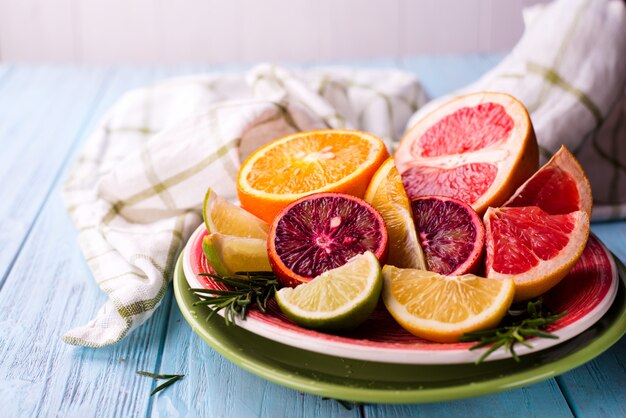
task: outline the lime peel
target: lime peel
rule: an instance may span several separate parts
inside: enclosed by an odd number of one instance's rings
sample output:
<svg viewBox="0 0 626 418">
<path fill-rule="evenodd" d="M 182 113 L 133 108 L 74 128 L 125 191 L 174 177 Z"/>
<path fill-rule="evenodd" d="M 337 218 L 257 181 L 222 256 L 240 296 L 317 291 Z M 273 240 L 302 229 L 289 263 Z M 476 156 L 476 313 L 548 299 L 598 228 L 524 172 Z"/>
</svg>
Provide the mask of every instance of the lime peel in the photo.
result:
<svg viewBox="0 0 626 418">
<path fill-rule="evenodd" d="M 308 283 L 301 284 L 295 288 L 284 288 L 276 293 L 276 299 L 280 308 L 287 317 L 304 327 L 322 330 L 338 330 L 354 328 L 366 320 L 375 308 L 378 302 L 382 288 L 382 276 L 380 264 L 374 253 L 369 251 L 352 258 L 344 265 L 321 274 Z"/>
</svg>

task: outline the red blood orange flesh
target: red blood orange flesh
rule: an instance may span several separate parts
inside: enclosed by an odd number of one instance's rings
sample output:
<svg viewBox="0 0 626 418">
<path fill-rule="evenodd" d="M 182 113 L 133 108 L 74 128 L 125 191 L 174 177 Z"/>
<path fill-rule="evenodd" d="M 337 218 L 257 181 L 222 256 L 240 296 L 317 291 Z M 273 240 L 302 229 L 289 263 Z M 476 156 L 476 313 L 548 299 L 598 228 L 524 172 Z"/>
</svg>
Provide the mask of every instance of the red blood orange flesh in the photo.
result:
<svg viewBox="0 0 626 418">
<path fill-rule="evenodd" d="M 545 293 L 562 279 L 581 256 L 586 244 L 589 232 L 589 219 L 585 211 L 577 211 L 566 214 L 551 215 L 535 205 L 527 207 L 515 207 L 489 208 L 484 217 L 486 229 L 486 277 L 498 279 L 512 278 L 516 283 L 515 301 L 530 299 Z"/>
<path fill-rule="evenodd" d="M 580 210 L 585 211 L 590 219 L 592 208 L 592 194 L 590 184 L 581 166 L 574 156 L 563 146 L 562 146 L 556 154 L 538 171 L 518 189 L 515 194 L 503 205 L 513 207 L 537 206 L 549 214 L 565 214 Z"/>
<path fill-rule="evenodd" d="M 490 206 L 499 206 L 526 180 L 538 169 L 538 149 L 534 131 L 527 112 L 523 105 L 513 97 L 502 93 L 489 93 L 485 92 L 460 97 L 445 104 L 418 121 L 405 135 L 394 156 L 409 198 L 427 195 L 442 195 L 457 198 L 471 205 L 479 213 L 483 213 Z"/>
<path fill-rule="evenodd" d="M 427 196 L 414 199 L 411 204 L 416 227 L 419 232 L 420 243 L 424 252 L 428 269 L 437 273 L 447 275 L 461 275 L 475 270 L 479 264 L 484 242 L 484 229 L 481 219 L 471 207 L 463 202 L 453 198 L 438 196 Z"/>
<path fill-rule="evenodd" d="M 268 252 L 272 269 L 283 284 L 289 286 L 294 286 L 311 280 L 324 272 L 343 265 L 354 256 L 371 250 L 379 260 L 383 261 L 386 255 L 388 236 L 382 216 L 370 205 L 360 198 L 340 193 L 318 193 L 299 199 L 288 206 L 276 217 L 271 226 L 268 241 Z"/>
</svg>

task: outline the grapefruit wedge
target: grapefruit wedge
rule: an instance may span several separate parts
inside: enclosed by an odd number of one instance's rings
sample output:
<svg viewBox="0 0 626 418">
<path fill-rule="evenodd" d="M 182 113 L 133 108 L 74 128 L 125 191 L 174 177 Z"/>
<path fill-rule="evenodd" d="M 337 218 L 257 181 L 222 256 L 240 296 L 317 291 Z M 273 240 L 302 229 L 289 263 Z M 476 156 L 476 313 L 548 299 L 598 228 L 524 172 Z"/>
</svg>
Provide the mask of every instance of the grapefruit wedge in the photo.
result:
<svg viewBox="0 0 626 418">
<path fill-rule="evenodd" d="M 578 161 L 563 145 L 556 154 L 538 171 L 519 188 L 515 193 L 504 205 L 514 207 L 537 206 L 550 214 L 564 214 L 583 209 L 591 219 L 592 205 L 592 195 L 590 183 Z"/>
<path fill-rule="evenodd" d="M 589 218 L 584 209 L 565 214 L 552 215 L 536 206 L 527 207 L 512 207 L 490 208 L 485 212 L 484 220 L 486 231 L 486 255 L 485 259 L 486 277 L 494 279 L 513 279 L 515 283 L 515 301 L 525 300 L 541 295 L 557 284 L 567 274 L 583 253 L 589 234 Z"/>
<path fill-rule="evenodd" d="M 484 92 L 459 97 L 443 105 L 420 120 L 406 133 L 394 155 L 396 165 L 402 176 L 404 186 L 410 199 L 427 195 L 440 195 L 456 198 L 469 204 L 480 215 L 490 206 L 497 207 L 502 205 L 510 195 L 538 169 L 538 148 L 533 128 L 527 111 L 519 101 L 507 94 Z"/>
</svg>

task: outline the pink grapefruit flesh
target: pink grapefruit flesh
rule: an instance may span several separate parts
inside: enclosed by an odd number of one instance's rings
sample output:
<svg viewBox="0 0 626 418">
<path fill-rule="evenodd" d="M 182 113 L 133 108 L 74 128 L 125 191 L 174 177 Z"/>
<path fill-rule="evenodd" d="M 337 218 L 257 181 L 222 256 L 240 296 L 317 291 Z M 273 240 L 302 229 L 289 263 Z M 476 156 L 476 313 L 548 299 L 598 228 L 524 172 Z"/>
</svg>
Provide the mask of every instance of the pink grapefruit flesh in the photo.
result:
<svg viewBox="0 0 626 418">
<path fill-rule="evenodd" d="M 538 150 L 535 136 L 527 111 L 520 102 L 508 95 L 500 93 L 478 93 L 457 98 L 445 104 L 418 121 L 405 135 L 394 156 L 409 198 L 427 195 L 442 195 L 459 199 L 471 205 L 479 213 L 483 213 L 490 206 L 499 206 L 526 180 L 538 169 Z"/>
<path fill-rule="evenodd" d="M 535 205 L 526 207 L 514 207 L 490 208 L 485 214 L 486 238 L 486 277 L 498 279 L 513 278 L 516 284 L 515 300 L 524 300 L 543 294 L 561 280 L 582 254 L 589 234 L 589 219 L 585 211 L 575 211 L 570 213 L 551 215 Z"/>
<path fill-rule="evenodd" d="M 576 159 L 563 145 L 556 154 L 538 171 L 519 188 L 515 193 L 504 205 L 512 207 L 537 206 L 549 214 L 565 214 L 580 210 L 584 210 L 591 218 L 592 204 L 592 194 L 590 184 L 581 166 Z"/>
</svg>

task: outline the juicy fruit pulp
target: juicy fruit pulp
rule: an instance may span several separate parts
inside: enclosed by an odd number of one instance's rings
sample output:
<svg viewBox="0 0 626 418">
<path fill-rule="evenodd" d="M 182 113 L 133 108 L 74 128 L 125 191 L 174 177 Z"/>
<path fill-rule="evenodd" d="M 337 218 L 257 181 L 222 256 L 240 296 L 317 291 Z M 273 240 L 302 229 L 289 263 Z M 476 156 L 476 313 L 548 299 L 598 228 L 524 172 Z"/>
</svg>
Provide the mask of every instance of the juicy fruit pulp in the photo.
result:
<svg viewBox="0 0 626 418">
<path fill-rule="evenodd" d="M 418 240 L 417 233 L 413 219 L 411 204 L 405 191 L 399 173 L 394 164 L 393 158 L 389 158 L 377 171 L 369 185 L 364 199 L 374 207 L 383 217 L 389 237 L 389 246 L 387 263 L 396 267 L 426 269 L 426 263 L 423 251 Z"/>
<path fill-rule="evenodd" d="M 244 238 L 225 235 L 218 233 L 214 233 L 204 237 L 202 244 L 203 251 L 208 262 L 218 275 L 223 276 L 227 276 L 239 272 L 262 271 L 271 271 L 266 244 L 266 240 L 255 238 Z"/>
<path fill-rule="evenodd" d="M 208 233 L 219 233 L 238 237 L 266 239 L 269 228 L 269 225 L 260 219 L 216 194 L 213 190 L 209 188 L 205 196 L 203 208 L 203 216 Z"/>
<path fill-rule="evenodd" d="M 380 266 L 376 257 L 373 253 L 367 252 L 354 257 L 341 267 L 323 273 L 310 282 L 301 284 L 295 288 L 283 288 L 277 292 L 276 297 L 279 306 L 285 315 L 297 323 L 309 328 L 328 330 L 336 330 L 354 328 L 367 319 L 377 305 L 382 287 L 382 280 Z"/>
<path fill-rule="evenodd" d="M 302 282 L 306 282 L 321 274 L 344 264 L 355 255 L 371 251 L 381 260 L 386 254 L 388 237 L 383 219 L 367 202 L 355 197 L 337 193 L 322 193 L 304 197 L 285 208 L 272 224 L 268 241 L 268 250 L 272 267 L 278 278 L 287 286 L 294 286 Z"/>
<path fill-rule="evenodd" d="M 472 271 L 478 266 L 484 242 L 484 228 L 482 222 L 473 209 L 466 204 L 456 199 L 437 196 L 415 198 L 411 203 L 416 226 L 419 232 L 420 242 L 424 252 L 429 270 L 446 275 L 458 275 Z"/>
<path fill-rule="evenodd" d="M 553 215 L 570 213 L 579 210 L 584 210 L 591 219 L 592 202 L 591 186 L 582 168 L 576 159 L 563 145 L 559 150 L 549 161 L 518 189 L 515 194 L 503 205 L 514 207 L 537 206 L 546 212 Z"/>
<path fill-rule="evenodd" d="M 357 131 L 339 130 L 300 132 L 272 142 L 253 153 L 241 166 L 237 182 L 238 195 L 243 207 L 267 222 L 271 222 L 282 209 L 292 202 L 308 194 L 316 192 L 340 192 L 362 197 L 369 181 L 376 170 L 389 155 L 382 140 L 370 134 Z"/>
<path fill-rule="evenodd" d="M 396 162 L 409 198 L 427 195 L 439 195 L 457 198 L 471 205 L 479 213 L 483 213 L 490 206 L 499 206 L 512 194 L 515 189 L 534 173 L 538 165 L 538 148 L 528 114 L 522 104 L 510 96 L 500 93 L 480 93 L 460 97 L 445 104 L 420 120 L 405 136 L 395 154 Z"/>
<path fill-rule="evenodd" d="M 439 342 L 454 342 L 465 333 L 495 327 L 502 319 L 513 301 L 514 285 L 511 279 L 498 281 L 472 275 L 454 276 L 445 276 L 432 272 L 413 269 L 400 269 L 386 265 L 383 269 L 383 300 L 388 310 L 401 326 L 416 336 Z"/>
<path fill-rule="evenodd" d="M 538 206 L 520 207 L 491 208 L 485 213 L 486 237 L 486 274 L 488 278 L 513 278 L 516 284 L 515 301 L 524 300 L 543 294 L 559 282 L 581 256 L 586 244 L 589 232 L 589 219 L 585 211 L 577 211 L 567 214 L 550 215 Z"/>
</svg>

